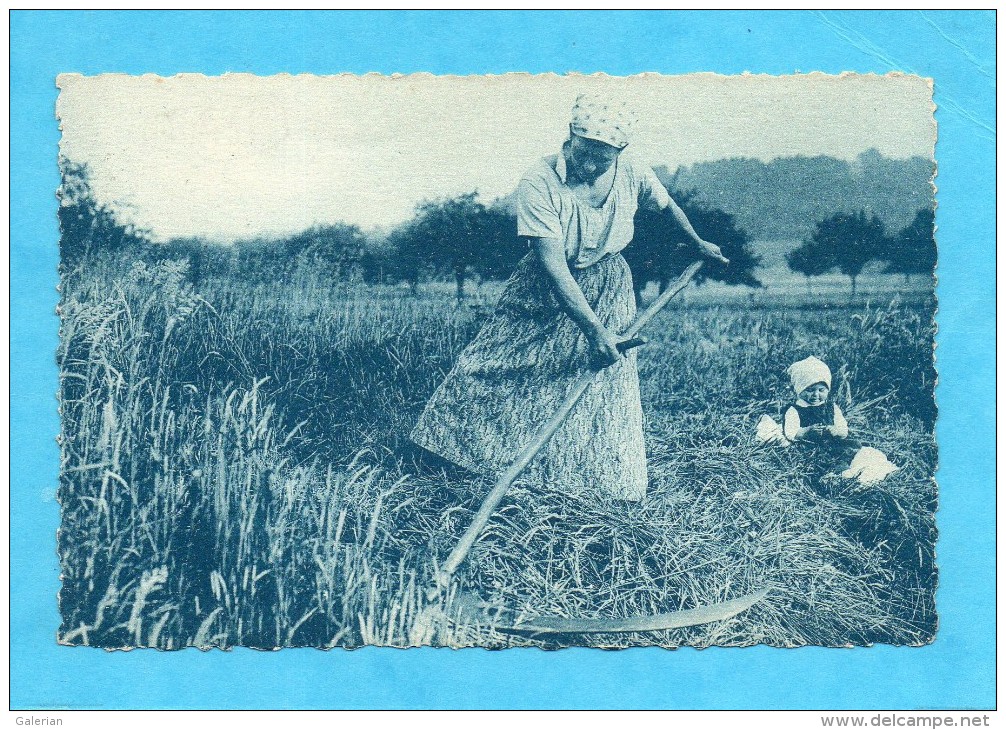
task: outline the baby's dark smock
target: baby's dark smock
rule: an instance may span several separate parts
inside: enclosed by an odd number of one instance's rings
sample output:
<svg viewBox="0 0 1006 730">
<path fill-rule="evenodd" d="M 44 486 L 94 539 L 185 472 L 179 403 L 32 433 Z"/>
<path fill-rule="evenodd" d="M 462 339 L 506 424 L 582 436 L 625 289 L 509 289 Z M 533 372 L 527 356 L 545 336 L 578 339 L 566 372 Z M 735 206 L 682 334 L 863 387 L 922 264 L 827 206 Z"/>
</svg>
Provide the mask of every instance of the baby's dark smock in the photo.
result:
<svg viewBox="0 0 1006 730">
<path fill-rule="evenodd" d="M 812 448 L 825 462 L 850 462 L 861 447 L 860 443 L 847 435 L 847 424 L 840 408 L 831 402 L 827 402 L 819 406 L 812 406 L 799 402 L 788 407 L 784 414 L 785 436 L 799 446 Z M 836 436 L 829 432 L 817 433 L 808 433 L 799 439 L 794 439 L 796 428 L 808 428 L 814 426 L 839 427 L 846 436 Z M 794 423 L 794 413 L 798 419 L 798 423 Z"/>
<path fill-rule="evenodd" d="M 830 403 L 826 403 L 819 406 L 802 406 L 796 403 L 792 406 L 798 413 L 800 421 L 800 427 L 808 427 L 818 425 L 822 425 L 831 426 L 835 425 L 836 419 L 835 409 Z"/>
</svg>

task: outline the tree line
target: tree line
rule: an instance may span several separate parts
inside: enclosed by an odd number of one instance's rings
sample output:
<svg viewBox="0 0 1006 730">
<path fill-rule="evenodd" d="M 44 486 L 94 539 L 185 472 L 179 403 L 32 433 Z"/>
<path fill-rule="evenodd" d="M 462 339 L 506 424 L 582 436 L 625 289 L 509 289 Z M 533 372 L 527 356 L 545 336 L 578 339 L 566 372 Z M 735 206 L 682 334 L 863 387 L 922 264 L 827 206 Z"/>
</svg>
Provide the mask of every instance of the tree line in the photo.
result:
<svg viewBox="0 0 1006 730">
<path fill-rule="evenodd" d="M 453 281 L 458 302 L 464 301 L 468 281 L 505 279 L 528 250 L 517 237 L 514 208 L 505 199 L 487 206 L 472 192 L 446 199 L 424 201 L 417 206 L 414 217 L 384 234 L 365 233 L 358 226 L 340 223 L 315 226 L 293 235 L 277 238 L 256 238 L 223 245 L 196 238 L 154 242 L 149 232 L 121 221 L 113 208 L 94 199 L 87 167 L 64 160 L 60 194 L 61 262 L 66 272 L 97 253 L 118 256 L 126 252 L 146 259 L 187 258 L 193 281 L 234 274 L 250 281 L 289 280 L 306 271 L 321 271 L 336 280 L 384 284 L 406 283 L 416 293 L 425 280 Z M 838 213 L 817 223 L 814 233 L 786 257 L 791 269 L 809 277 L 837 270 L 851 277 L 854 290 L 857 278 L 869 260 L 886 260 L 888 270 L 905 274 L 931 272 L 935 263 L 932 208 L 919 211 L 913 223 L 889 237 L 877 215 Z M 759 260 L 748 234 L 731 214 L 705 201 L 694 190 L 670 191 L 701 236 L 721 246 L 731 266 L 708 265 L 700 273 L 700 281 L 712 280 L 734 285 L 761 287 L 756 270 Z M 651 280 L 663 287 L 695 256 L 689 239 L 670 214 L 639 211 L 634 240 L 623 252 L 632 270 L 637 293 Z"/>
<path fill-rule="evenodd" d="M 505 199 L 485 206 L 475 191 L 450 198 L 424 201 L 417 206 L 414 217 L 385 234 L 364 233 L 358 226 L 340 223 L 315 226 L 294 235 L 277 238 L 260 237 L 223 245 L 198 238 L 178 238 L 165 242 L 154 242 L 149 232 L 122 222 L 112 207 L 97 201 L 91 189 L 88 167 L 64 160 L 59 213 L 61 228 L 61 264 L 66 272 L 95 254 L 118 256 L 126 252 L 145 259 L 188 258 L 190 275 L 196 283 L 206 278 L 233 274 L 251 281 L 288 280 L 305 270 L 322 271 L 337 280 L 383 284 L 406 283 L 415 293 L 424 281 L 454 281 L 457 301 L 465 299 L 466 285 L 472 280 L 498 280 L 507 278 L 528 249 L 517 236 L 515 212 Z M 649 281 L 666 282 L 695 255 L 687 253 L 688 240 L 671 215 L 641 212 L 636 221 L 636 236 L 625 252 L 639 289 Z M 718 243 L 733 263 L 730 267 L 709 266 L 701 273 L 704 279 L 759 286 L 754 270 L 758 262 L 746 233 L 737 226 L 733 217 L 700 201 L 694 193 L 684 192 L 674 196 L 699 231 L 708 239 Z"/>
<path fill-rule="evenodd" d="M 937 251 L 934 234 L 934 207 L 919 209 L 911 223 L 892 235 L 888 234 L 880 218 L 863 210 L 853 213 L 837 213 L 817 223 L 813 234 L 786 255 L 787 263 L 791 270 L 808 278 L 835 271 L 850 277 L 852 296 L 856 293 L 857 280 L 868 263 L 875 261 L 884 263 L 886 272 L 904 274 L 933 274 L 937 261 Z"/>
</svg>

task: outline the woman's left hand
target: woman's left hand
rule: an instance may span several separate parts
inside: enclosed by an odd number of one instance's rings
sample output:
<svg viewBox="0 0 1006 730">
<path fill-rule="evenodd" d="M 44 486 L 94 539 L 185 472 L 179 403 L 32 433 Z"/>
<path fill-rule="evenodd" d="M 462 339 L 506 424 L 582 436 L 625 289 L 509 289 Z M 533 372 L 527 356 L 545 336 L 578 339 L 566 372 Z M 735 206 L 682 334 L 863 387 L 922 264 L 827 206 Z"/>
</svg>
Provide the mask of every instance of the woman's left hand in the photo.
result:
<svg viewBox="0 0 1006 730">
<path fill-rule="evenodd" d="M 719 246 L 703 240 L 698 241 L 699 250 L 706 257 L 719 261 L 724 264 L 729 264 L 729 259 L 724 257 Z"/>
</svg>

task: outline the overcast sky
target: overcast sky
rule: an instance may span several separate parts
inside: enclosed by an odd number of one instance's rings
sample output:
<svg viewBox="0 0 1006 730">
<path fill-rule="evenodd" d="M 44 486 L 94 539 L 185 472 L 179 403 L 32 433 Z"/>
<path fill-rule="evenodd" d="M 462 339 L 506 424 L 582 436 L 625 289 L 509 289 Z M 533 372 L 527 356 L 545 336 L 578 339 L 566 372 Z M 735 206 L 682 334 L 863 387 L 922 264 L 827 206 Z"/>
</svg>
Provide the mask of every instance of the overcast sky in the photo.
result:
<svg viewBox="0 0 1006 730">
<path fill-rule="evenodd" d="M 935 134 L 929 81 L 911 76 L 719 76 L 707 74 L 674 77 L 647 75 L 627 78 L 512 74 L 492 77 L 274 76 L 61 76 L 58 112 L 63 130 L 61 154 L 92 167 L 95 194 L 159 237 L 201 236 L 222 240 L 299 231 L 313 224 L 343 221 L 366 227 L 395 224 L 409 218 L 418 201 L 479 190 L 486 203 L 512 191 L 523 172 L 540 156 L 556 152 L 567 134 L 570 110 L 578 93 L 596 91 L 630 103 L 641 118 L 630 150 L 649 164 L 680 165 L 741 155 L 767 161 L 779 156 L 826 154 L 850 160 L 871 147 L 890 157 L 932 156 Z"/>
</svg>

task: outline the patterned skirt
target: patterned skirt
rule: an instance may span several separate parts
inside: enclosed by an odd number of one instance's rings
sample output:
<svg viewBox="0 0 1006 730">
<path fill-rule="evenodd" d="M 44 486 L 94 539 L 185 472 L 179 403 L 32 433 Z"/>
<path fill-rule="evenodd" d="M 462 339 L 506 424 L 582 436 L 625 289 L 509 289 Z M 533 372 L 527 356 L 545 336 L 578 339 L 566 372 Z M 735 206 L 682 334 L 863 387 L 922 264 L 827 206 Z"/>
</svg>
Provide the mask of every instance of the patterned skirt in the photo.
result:
<svg viewBox="0 0 1006 730">
<path fill-rule="evenodd" d="M 590 366 L 587 339 L 558 303 L 549 280 L 533 253 L 523 259 L 508 282 L 495 309 L 430 400 L 410 436 L 415 444 L 473 472 L 493 476 L 505 469 L 559 406 L 575 381 Z M 636 500 L 646 496 L 647 476 L 636 354 L 632 352 L 598 375 L 561 426 L 520 478 L 523 483 L 551 483 L 571 491 L 597 490 L 618 498 Z M 621 255 L 611 256 L 588 268 L 572 272 L 591 307 L 609 330 L 619 335 L 632 323 L 636 313 L 630 270 Z"/>
</svg>

